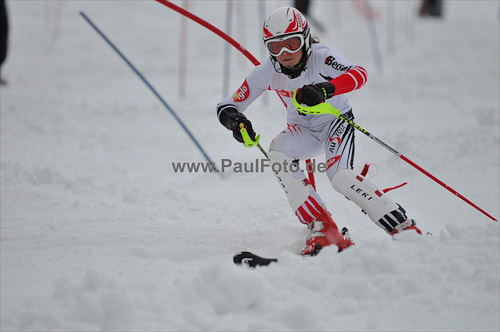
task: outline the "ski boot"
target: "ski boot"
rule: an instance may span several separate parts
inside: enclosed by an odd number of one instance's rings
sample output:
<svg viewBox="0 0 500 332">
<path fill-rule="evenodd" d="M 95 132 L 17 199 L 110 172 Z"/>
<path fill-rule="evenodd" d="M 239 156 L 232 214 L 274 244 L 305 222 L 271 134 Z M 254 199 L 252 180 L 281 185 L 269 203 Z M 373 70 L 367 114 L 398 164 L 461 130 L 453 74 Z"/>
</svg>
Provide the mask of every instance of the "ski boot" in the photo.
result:
<svg viewBox="0 0 500 332">
<path fill-rule="evenodd" d="M 308 227 L 310 228 L 311 232 L 306 241 L 306 246 L 301 250 L 301 255 L 306 256 L 306 255 L 313 256 L 318 254 L 323 247 L 331 245 L 337 245 L 339 252 L 348 247 L 354 244 L 350 238 L 349 234 L 346 228 L 342 229 L 343 233 L 339 232 L 338 227 L 327 210 L 324 210 L 314 222 L 310 223 Z"/>
<path fill-rule="evenodd" d="M 416 226 L 416 223 L 414 219 L 407 219 L 402 223 L 398 225 L 394 228 L 390 234 L 393 236 L 403 231 L 405 231 L 414 230 L 417 234 L 422 235 L 422 231 Z"/>
</svg>

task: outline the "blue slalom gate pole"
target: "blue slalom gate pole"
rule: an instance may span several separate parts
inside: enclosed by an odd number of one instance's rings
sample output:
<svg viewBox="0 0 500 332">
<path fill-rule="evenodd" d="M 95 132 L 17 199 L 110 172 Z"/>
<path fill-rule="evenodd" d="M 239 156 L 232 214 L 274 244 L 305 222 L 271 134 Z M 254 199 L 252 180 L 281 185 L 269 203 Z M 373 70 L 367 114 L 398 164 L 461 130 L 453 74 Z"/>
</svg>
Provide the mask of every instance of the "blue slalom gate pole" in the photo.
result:
<svg viewBox="0 0 500 332">
<path fill-rule="evenodd" d="M 93 22 L 83 11 L 80 11 L 80 14 L 89 24 L 111 47 L 127 64 L 139 77 L 153 93 L 160 101 L 176 120 L 179 124 L 185 131 L 202 154 L 210 165 L 213 165 L 213 169 L 218 173 L 220 172 L 208 155 L 190 131 L 183 122 L 157 91 L 147 80 L 125 56 L 111 41 Z"/>
</svg>

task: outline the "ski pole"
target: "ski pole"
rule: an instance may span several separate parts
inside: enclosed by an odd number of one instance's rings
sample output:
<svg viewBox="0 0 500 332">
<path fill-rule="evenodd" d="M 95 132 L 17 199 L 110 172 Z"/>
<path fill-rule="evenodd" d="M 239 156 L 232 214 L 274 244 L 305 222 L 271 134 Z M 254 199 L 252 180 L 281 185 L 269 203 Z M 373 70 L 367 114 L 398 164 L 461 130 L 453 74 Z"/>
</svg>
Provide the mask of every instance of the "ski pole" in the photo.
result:
<svg viewBox="0 0 500 332">
<path fill-rule="evenodd" d="M 499 221 L 473 203 L 465 197 L 418 165 L 387 144 L 382 141 L 355 123 L 351 120 L 342 117 L 341 112 L 330 104 L 326 102 L 324 102 L 314 106 L 304 106 L 298 103 L 296 99 L 296 91 L 293 96 L 293 101 L 294 105 L 299 112 L 307 114 L 331 114 L 351 125 L 358 130 L 400 158 L 405 161 L 424 174 L 436 182 L 456 196 L 464 201 L 494 221 Z"/>
<path fill-rule="evenodd" d="M 126 63 L 138 76 L 153 93 L 160 101 L 171 114 L 188 135 L 199 150 L 203 155 L 209 164 L 213 165 L 216 173 L 220 173 L 218 169 L 203 148 L 183 122 L 157 91 L 147 80 L 125 56 L 111 41 L 94 23 L 82 10 L 80 14 L 87 22 L 108 44 Z"/>
</svg>

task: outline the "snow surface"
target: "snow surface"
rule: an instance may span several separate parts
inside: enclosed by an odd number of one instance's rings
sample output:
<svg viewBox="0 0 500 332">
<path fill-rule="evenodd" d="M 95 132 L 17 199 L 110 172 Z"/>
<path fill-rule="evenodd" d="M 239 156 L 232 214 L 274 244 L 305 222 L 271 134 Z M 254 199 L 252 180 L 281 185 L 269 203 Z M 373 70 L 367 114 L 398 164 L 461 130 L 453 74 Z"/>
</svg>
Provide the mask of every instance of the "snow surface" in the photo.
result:
<svg viewBox="0 0 500 332">
<path fill-rule="evenodd" d="M 356 245 L 340 254 L 328 247 L 317 257 L 304 259 L 297 255 L 309 232 L 295 219 L 272 173 L 174 173 L 171 162 L 204 162 L 203 156 L 157 99 L 79 14 L 82 9 L 130 59 L 167 100 L 217 163 L 224 159 L 249 163 L 262 156 L 257 149 L 247 149 L 236 143 L 215 117 L 215 104 L 222 98 L 224 41 L 191 21 L 188 26 L 187 79 L 186 97 L 179 96 L 179 39 L 180 15 L 153 1 L 7 1 L 11 26 L 9 55 L 1 74 L 9 83 L 1 89 L 1 331 L 89 330 L 201 330 L 464 331 L 499 331 L 499 225 L 363 135 L 357 134 L 356 169 L 366 162 L 377 164 L 378 174 L 372 180 L 384 189 L 406 181 L 410 184 L 389 194 L 433 237 L 405 234 L 393 241 L 348 201 L 332 190 L 324 174 L 317 174 L 318 189 L 339 225 L 348 227 Z M 499 5 L 497 1 L 446 1 L 444 20 L 419 19 L 415 14 L 418 2 L 373 1 L 383 69 L 376 67 L 365 21 L 351 2 L 315 1 L 311 11 L 329 30 L 318 34 L 323 42 L 369 70 L 369 83 L 362 89 L 349 95 L 359 124 L 499 219 Z M 260 41 L 261 14 L 258 1 L 235 2 L 232 35 L 261 60 L 265 56 Z M 261 136 L 265 148 L 286 123 L 281 101 L 270 93 L 246 112 Z M 226 1 L 188 1 L 189 9 L 224 30 Z M 256 269 L 233 266 L 232 255 L 239 250 L 250 250 L 265 256 L 278 256 L 279 264 Z M 236 89 L 253 65 L 234 49 L 231 54 L 231 86 Z M 265 1 L 265 12 L 290 2 Z"/>
</svg>

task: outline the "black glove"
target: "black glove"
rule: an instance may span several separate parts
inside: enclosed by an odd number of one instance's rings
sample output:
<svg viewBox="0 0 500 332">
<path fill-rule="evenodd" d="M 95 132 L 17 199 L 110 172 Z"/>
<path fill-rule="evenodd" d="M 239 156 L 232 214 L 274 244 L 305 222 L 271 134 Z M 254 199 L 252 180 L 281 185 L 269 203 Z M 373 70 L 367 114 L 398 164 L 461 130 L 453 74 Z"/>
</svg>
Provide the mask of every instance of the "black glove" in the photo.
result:
<svg viewBox="0 0 500 332">
<path fill-rule="evenodd" d="M 245 115 L 240 112 L 232 105 L 223 104 L 218 107 L 217 112 L 220 121 L 225 127 L 233 132 L 233 137 L 239 142 L 243 143 L 244 141 L 240 132 L 240 124 L 243 123 L 251 139 L 254 140 L 256 135 L 252 127 L 251 122 L 247 119 Z"/>
<path fill-rule="evenodd" d="M 318 104 L 332 97 L 335 92 L 335 88 L 333 84 L 329 82 L 323 82 L 312 85 L 306 85 L 301 88 L 297 90 L 296 99 L 299 103 L 309 106 L 313 106 Z"/>
<path fill-rule="evenodd" d="M 244 115 L 240 113 L 240 115 L 234 118 L 233 119 L 232 126 L 233 136 L 238 142 L 243 143 L 244 143 L 244 141 L 240 131 L 240 124 L 244 124 L 245 127 L 251 139 L 254 140 L 256 135 L 252 127 L 251 123 Z"/>
</svg>

